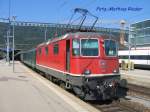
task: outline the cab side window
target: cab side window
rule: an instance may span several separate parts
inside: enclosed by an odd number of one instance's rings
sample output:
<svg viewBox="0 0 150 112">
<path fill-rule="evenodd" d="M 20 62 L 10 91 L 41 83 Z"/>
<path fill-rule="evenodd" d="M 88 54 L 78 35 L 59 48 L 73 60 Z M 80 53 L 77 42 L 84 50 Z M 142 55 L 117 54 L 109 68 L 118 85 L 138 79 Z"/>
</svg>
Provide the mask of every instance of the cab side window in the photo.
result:
<svg viewBox="0 0 150 112">
<path fill-rule="evenodd" d="M 47 47 L 46 45 L 45 50 L 46 55 L 48 55 L 48 45 Z"/>
<path fill-rule="evenodd" d="M 59 51 L 59 45 L 58 44 L 54 44 L 53 49 L 53 53 L 56 55 L 58 55 Z"/>
<path fill-rule="evenodd" d="M 75 56 L 79 56 L 80 54 L 80 40 L 78 39 L 73 39 L 72 46 L 72 55 Z"/>
<path fill-rule="evenodd" d="M 41 55 L 41 48 L 38 49 L 38 54 Z"/>
</svg>

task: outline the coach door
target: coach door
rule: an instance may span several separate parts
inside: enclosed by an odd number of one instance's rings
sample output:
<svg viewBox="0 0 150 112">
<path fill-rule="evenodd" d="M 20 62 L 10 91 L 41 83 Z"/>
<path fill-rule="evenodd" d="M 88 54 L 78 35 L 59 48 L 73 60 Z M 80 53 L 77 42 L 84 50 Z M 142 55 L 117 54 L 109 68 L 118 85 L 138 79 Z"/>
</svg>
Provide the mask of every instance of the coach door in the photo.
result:
<svg viewBox="0 0 150 112">
<path fill-rule="evenodd" d="M 69 73 L 70 69 L 70 40 L 67 40 L 66 43 L 66 69 Z"/>
</svg>

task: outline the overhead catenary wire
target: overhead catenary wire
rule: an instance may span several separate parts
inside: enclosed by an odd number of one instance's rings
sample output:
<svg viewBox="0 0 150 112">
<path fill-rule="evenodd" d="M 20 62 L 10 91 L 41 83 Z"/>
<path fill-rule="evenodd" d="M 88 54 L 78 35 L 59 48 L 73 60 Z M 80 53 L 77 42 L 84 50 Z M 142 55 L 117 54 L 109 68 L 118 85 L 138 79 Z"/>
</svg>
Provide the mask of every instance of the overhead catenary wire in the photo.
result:
<svg viewBox="0 0 150 112">
<path fill-rule="evenodd" d="M 61 14 L 60 13 L 61 9 L 68 3 L 68 0 L 64 0 L 57 8 L 58 11 L 57 16 L 57 24 L 59 24 L 59 19 Z M 57 32 L 58 28 L 58 25 L 56 25 L 55 29 L 54 33 L 55 31 L 54 36 L 54 37 L 58 36 L 58 30 Z M 62 33 L 64 33 L 65 28 L 64 30 L 63 28 Z"/>
</svg>

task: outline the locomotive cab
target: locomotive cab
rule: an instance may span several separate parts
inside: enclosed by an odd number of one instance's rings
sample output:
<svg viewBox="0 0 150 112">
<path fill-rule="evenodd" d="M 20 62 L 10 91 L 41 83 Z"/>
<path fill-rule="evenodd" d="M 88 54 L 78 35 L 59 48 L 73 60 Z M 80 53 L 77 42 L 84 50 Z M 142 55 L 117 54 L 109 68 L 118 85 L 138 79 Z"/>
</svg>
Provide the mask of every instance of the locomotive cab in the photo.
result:
<svg viewBox="0 0 150 112">
<path fill-rule="evenodd" d="M 88 75 L 92 74 L 96 75 L 101 74 L 117 73 L 119 73 L 119 69 L 117 49 L 117 45 L 116 41 L 107 39 L 101 40 L 103 39 L 96 38 L 88 39 L 83 38 L 79 39 L 72 39 L 72 45 L 71 64 L 72 66 L 70 72 L 77 74 L 81 74 L 82 73 L 83 75 L 87 73 L 88 70 L 91 73 Z"/>
<path fill-rule="evenodd" d="M 116 41 L 112 39 L 106 38 L 100 35 L 93 36 L 93 35 L 79 35 L 75 37 L 70 39 L 70 56 L 69 65 L 70 65 L 69 69 L 71 76 L 72 77 L 68 79 L 73 86 L 73 90 L 82 98 L 87 99 L 85 100 L 98 99 L 103 100 L 110 99 L 113 95 L 114 97 L 117 87 L 118 82 L 119 84 L 120 76 L 119 72 L 118 51 L 117 43 Z"/>
</svg>

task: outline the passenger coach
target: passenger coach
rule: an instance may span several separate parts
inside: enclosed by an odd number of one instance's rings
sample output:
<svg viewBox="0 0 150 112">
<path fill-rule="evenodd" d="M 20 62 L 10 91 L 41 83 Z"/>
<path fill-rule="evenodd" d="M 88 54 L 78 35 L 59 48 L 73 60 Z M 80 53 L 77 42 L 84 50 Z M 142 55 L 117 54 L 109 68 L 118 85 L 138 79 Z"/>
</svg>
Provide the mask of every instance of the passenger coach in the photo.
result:
<svg viewBox="0 0 150 112">
<path fill-rule="evenodd" d="M 135 67 L 138 68 L 150 69 L 150 48 L 144 48 L 140 47 L 142 48 L 131 49 L 130 51 L 128 50 L 123 50 L 119 51 L 119 62 L 122 63 L 120 62 L 125 61 L 127 63 L 130 59 L 130 61 L 134 62 Z"/>
</svg>

